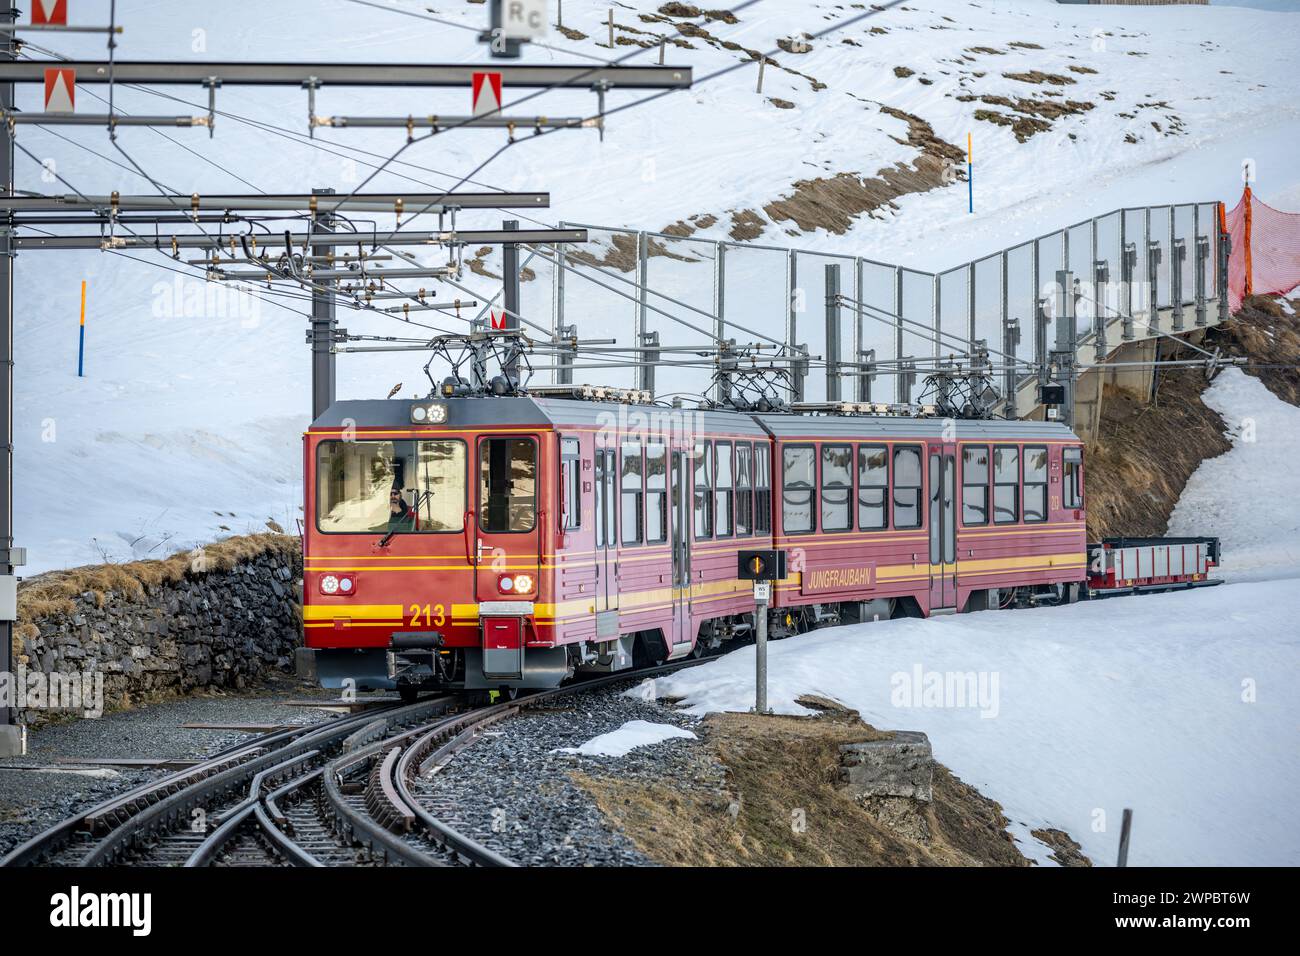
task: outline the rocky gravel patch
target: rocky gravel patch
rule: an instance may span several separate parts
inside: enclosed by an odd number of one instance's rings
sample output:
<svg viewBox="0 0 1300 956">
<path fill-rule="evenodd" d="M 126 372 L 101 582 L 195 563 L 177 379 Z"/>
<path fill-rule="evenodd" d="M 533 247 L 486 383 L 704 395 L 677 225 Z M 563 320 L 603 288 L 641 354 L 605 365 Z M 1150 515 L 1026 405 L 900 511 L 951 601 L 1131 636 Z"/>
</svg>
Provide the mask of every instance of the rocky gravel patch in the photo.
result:
<svg viewBox="0 0 1300 956">
<path fill-rule="evenodd" d="M 670 779 L 677 786 L 723 793 L 723 769 L 698 740 L 678 738 L 635 749 L 622 757 L 578 755 L 560 752 L 560 748 L 573 748 L 636 719 L 694 730 L 701 720 L 626 692 L 640 689 L 635 681 L 529 708 L 495 726 L 416 790 L 429 808 L 463 833 L 489 845 L 522 865 L 578 866 L 591 865 L 654 865 L 605 818 L 588 792 L 574 783 L 574 775 L 658 784 Z"/>
</svg>

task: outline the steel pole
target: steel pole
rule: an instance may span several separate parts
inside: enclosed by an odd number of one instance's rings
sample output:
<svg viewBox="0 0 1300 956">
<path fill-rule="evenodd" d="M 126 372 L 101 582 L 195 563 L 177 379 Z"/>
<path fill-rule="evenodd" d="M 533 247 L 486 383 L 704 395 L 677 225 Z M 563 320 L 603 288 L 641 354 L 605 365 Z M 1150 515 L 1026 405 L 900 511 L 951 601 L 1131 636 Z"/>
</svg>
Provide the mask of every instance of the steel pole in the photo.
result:
<svg viewBox="0 0 1300 956">
<path fill-rule="evenodd" d="M 760 714 L 768 714 L 767 697 L 767 660 L 768 600 L 756 600 L 755 623 L 756 657 L 756 682 L 755 713 Z"/>
<path fill-rule="evenodd" d="M 826 264 L 825 269 L 825 348 L 826 398 L 829 402 L 841 400 L 840 363 L 841 350 L 840 313 L 840 269 L 838 264 Z"/>
<path fill-rule="evenodd" d="M 330 280 L 318 280 L 312 293 L 310 336 L 312 352 L 312 417 L 315 421 L 334 403 L 336 396 L 336 362 L 333 347 L 337 322 L 335 298 L 330 287 Z M 333 232 L 333 216 L 327 212 L 318 212 L 313 218 L 313 232 Z M 316 195 L 330 195 L 335 192 L 332 188 L 313 190 Z M 327 257 L 334 251 L 331 245 L 318 250 Z"/>
<path fill-rule="evenodd" d="M 520 294 L 520 276 L 518 243 L 508 242 L 503 245 L 503 290 L 504 308 L 503 325 L 506 330 L 518 331 L 520 327 L 519 317 L 521 313 Z M 517 378 L 518 370 L 518 354 L 512 350 L 502 371 L 507 378 Z M 505 220 L 503 224 L 503 231 L 518 231 L 519 224 L 517 220 Z"/>
<path fill-rule="evenodd" d="M 0 675 L 12 675 L 12 643 L 16 605 L 15 567 L 23 563 L 20 552 L 15 554 L 13 532 L 13 462 L 14 321 L 13 302 L 14 259 L 10 229 L 0 226 L 0 344 L 0 426 L 4 431 L 0 447 L 0 467 L 3 471 L 3 486 L 0 490 L 0 571 L 6 591 L 13 588 L 13 604 L 0 616 Z M 16 755 L 23 751 L 23 734 L 14 723 L 15 715 L 13 708 L 0 707 L 0 756 Z M 0 148 L 0 178 L 6 197 L 13 197 L 14 146 L 12 132 L 0 131 L 5 141 Z M 13 32 L 0 34 L 0 61 L 12 62 L 15 56 Z M 13 83 L 0 83 L 0 108 L 9 113 L 14 103 Z M 7 7 L 0 12 L 0 24 L 13 24 L 18 10 Z M 16 688 L 10 676 L 10 686 Z"/>
</svg>

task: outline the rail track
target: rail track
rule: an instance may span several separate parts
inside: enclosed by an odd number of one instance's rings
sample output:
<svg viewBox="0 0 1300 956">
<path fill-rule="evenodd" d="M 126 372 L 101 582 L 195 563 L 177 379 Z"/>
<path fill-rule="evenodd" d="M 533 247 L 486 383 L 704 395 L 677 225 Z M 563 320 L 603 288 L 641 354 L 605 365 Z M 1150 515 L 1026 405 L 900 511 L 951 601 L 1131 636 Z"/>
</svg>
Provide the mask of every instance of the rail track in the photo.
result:
<svg viewBox="0 0 1300 956">
<path fill-rule="evenodd" d="M 279 731 L 232 746 L 201 763 L 134 788 L 34 836 L 0 860 L 0 866 L 367 866 L 513 866 L 505 847 L 470 837 L 457 830 L 452 808 L 435 804 L 418 782 L 447 763 L 490 726 L 538 703 L 622 682 L 660 675 L 705 661 L 689 660 L 589 679 L 515 700 L 468 709 L 454 696 L 443 696 Z"/>
</svg>

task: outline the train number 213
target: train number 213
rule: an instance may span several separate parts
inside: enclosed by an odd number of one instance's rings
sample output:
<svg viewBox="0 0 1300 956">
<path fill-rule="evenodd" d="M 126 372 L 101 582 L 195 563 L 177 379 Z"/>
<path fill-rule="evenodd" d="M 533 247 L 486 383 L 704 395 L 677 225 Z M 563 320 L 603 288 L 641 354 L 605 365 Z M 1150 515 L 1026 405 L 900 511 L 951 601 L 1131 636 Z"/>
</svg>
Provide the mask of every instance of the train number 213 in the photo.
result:
<svg viewBox="0 0 1300 956">
<path fill-rule="evenodd" d="M 431 605 L 418 605 L 412 604 L 409 609 L 412 627 L 417 627 L 421 624 L 438 627 L 445 624 L 445 608 L 443 604 Z"/>
</svg>

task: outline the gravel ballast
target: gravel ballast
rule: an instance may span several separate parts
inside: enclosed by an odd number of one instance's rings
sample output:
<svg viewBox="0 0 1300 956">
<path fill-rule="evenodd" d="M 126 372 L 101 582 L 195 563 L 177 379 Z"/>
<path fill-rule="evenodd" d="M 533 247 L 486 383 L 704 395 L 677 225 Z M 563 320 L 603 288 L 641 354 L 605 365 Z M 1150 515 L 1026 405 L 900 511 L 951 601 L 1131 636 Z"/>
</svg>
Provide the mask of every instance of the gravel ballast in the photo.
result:
<svg viewBox="0 0 1300 956">
<path fill-rule="evenodd" d="M 645 866 L 654 864 L 605 819 L 592 797 L 572 780 L 572 774 L 661 782 L 668 778 L 682 785 L 723 792 L 723 769 L 699 741 L 678 737 L 635 749 L 620 757 L 563 753 L 559 748 L 575 748 L 630 721 L 640 720 L 693 730 L 701 721 L 654 701 L 642 699 L 636 681 L 572 696 L 529 709 L 492 727 L 430 778 L 417 783 L 417 793 L 433 813 L 466 835 L 488 845 L 520 865 L 575 866 Z"/>
<path fill-rule="evenodd" d="M 27 756 L 0 760 L 0 857 L 45 828 L 142 783 L 166 775 L 170 770 L 119 768 L 75 764 L 76 759 L 133 758 L 201 759 L 257 735 L 244 732 L 184 729 L 185 723 L 257 724 L 305 724 L 332 718 L 332 713 L 317 708 L 288 705 L 288 700 L 336 696 L 338 691 L 326 691 L 291 680 L 281 680 L 239 693 L 202 693 L 130 710 L 109 713 L 97 719 L 73 718 L 50 721 L 29 734 Z"/>
</svg>

